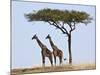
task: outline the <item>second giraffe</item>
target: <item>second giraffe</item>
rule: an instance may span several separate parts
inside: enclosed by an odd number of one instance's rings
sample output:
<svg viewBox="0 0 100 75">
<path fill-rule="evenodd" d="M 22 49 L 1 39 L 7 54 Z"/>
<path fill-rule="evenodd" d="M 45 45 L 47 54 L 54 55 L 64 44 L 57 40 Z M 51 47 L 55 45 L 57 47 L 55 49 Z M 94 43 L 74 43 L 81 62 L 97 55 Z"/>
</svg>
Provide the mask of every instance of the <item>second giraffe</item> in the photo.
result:
<svg viewBox="0 0 100 75">
<path fill-rule="evenodd" d="M 56 66 L 56 57 L 59 57 L 60 65 L 62 63 L 63 53 L 60 49 L 57 48 L 57 47 L 53 42 L 50 35 L 48 33 L 48 37 L 47 35 L 46 39 L 49 39 L 50 44 L 53 50 L 53 52 L 55 64 Z"/>
</svg>

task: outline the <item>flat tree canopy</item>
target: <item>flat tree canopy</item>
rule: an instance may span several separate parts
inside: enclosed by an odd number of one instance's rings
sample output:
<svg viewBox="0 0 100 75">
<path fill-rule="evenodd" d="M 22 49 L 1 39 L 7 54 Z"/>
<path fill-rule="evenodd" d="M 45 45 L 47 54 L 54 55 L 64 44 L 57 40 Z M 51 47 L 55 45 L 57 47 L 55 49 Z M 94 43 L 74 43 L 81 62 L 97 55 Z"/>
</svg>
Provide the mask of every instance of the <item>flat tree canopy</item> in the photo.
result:
<svg viewBox="0 0 100 75">
<path fill-rule="evenodd" d="M 51 9 L 47 8 L 49 9 L 42 9 L 36 12 L 30 13 L 25 15 L 28 19 L 28 21 L 42 21 L 49 22 L 47 21 L 56 22 L 62 21 L 63 23 L 67 23 L 68 24 L 72 22 L 79 23 L 85 23 L 85 24 L 89 23 L 92 18 L 91 19 L 90 15 L 85 12 L 77 11 L 73 10 L 71 11 L 65 10 Z"/>
</svg>

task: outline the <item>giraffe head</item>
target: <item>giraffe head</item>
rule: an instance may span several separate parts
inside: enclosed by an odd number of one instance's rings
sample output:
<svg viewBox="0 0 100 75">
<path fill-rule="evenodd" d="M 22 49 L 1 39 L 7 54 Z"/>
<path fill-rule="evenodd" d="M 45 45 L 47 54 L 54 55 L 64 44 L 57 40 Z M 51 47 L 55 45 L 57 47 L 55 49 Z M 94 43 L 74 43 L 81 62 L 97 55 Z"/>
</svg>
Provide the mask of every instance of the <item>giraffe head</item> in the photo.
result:
<svg viewBox="0 0 100 75">
<path fill-rule="evenodd" d="M 36 33 L 32 38 L 32 40 L 37 38 Z"/>
<path fill-rule="evenodd" d="M 44 39 L 48 39 L 51 38 L 49 34 L 48 34 L 46 38 Z"/>
</svg>

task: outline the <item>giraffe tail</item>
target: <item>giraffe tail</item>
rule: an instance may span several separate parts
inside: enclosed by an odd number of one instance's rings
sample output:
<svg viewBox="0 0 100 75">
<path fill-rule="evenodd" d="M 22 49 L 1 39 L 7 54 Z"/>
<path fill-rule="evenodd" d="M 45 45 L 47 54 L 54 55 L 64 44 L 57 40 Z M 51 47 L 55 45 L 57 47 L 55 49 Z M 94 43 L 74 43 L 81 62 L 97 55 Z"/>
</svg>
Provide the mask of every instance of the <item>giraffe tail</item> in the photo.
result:
<svg viewBox="0 0 100 75">
<path fill-rule="evenodd" d="M 64 61 L 68 60 L 66 59 L 68 58 L 64 58 Z"/>
</svg>

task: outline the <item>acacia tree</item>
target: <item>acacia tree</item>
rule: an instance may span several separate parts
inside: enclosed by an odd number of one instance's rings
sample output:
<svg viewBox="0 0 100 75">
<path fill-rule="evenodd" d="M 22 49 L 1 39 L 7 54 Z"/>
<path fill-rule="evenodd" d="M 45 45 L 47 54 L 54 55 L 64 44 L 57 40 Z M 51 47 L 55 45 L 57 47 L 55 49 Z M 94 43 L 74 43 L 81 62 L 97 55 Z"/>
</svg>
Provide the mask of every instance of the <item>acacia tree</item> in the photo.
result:
<svg viewBox="0 0 100 75">
<path fill-rule="evenodd" d="M 71 11 L 67 10 L 52 9 L 46 8 L 48 9 L 43 9 L 39 10 L 36 12 L 25 14 L 25 16 L 28 20 L 29 22 L 36 21 L 43 21 L 49 23 L 49 25 L 51 25 L 57 28 L 58 29 L 64 34 L 68 36 L 68 45 L 69 59 L 69 64 L 72 64 L 72 59 L 71 44 L 71 38 L 72 30 L 73 32 L 76 28 L 76 25 L 80 25 L 78 24 L 82 23 L 86 25 L 91 22 L 92 18 L 91 19 L 90 15 L 85 12 L 78 11 L 72 10 Z"/>
</svg>

